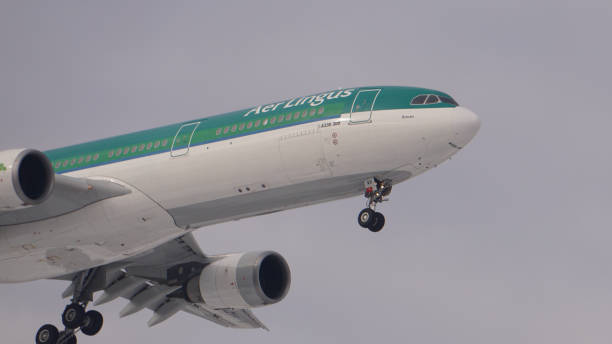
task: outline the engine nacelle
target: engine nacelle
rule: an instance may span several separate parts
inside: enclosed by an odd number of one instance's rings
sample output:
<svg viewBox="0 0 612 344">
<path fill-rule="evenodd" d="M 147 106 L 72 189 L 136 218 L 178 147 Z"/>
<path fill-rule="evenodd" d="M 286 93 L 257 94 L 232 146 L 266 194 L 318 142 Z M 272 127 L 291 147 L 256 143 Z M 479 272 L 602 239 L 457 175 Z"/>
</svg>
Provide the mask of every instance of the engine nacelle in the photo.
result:
<svg viewBox="0 0 612 344">
<path fill-rule="evenodd" d="M 288 292 L 291 278 L 289 267 L 286 261 L 280 254 L 270 251 L 259 251 L 227 255 L 204 267 L 200 275 L 193 278 L 188 282 L 186 288 L 187 298 L 193 303 L 204 303 L 214 308 L 229 308 L 246 309 L 276 303 L 282 300 Z"/>
<path fill-rule="evenodd" d="M 50 195 L 53 189 L 55 181 L 55 174 L 50 161 L 42 152 L 30 149 L 17 149 L 13 150 L 0 151 L 0 209 L 13 209 L 41 203 Z"/>
</svg>

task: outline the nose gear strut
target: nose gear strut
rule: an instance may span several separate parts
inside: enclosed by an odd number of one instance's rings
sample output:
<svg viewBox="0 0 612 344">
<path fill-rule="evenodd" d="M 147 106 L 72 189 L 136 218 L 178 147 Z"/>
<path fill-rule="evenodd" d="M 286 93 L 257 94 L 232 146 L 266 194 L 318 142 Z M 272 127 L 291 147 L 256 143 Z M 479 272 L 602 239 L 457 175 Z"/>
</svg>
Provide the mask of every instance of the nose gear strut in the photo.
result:
<svg viewBox="0 0 612 344">
<path fill-rule="evenodd" d="M 35 339 L 35 344 L 77 344 L 76 333 L 80 330 L 84 335 L 92 336 L 98 333 L 102 327 L 103 323 L 103 317 L 99 312 L 92 310 L 85 312 L 87 305 L 92 299 L 93 294 L 91 286 L 96 274 L 97 269 L 91 269 L 75 275 L 72 285 L 72 296 L 71 304 L 67 305 L 61 317 L 65 330 L 60 332 L 54 325 L 48 324 L 42 326 L 37 333 Z"/>
<path fill-rule="evenodd" d="M 388 179 L 381 180 L 375 177 L 369 178 L 364 182 L 365 191 L 364 196 L 367 199 L 366 208 L 361 211 L 358 216 L 358 222 L 361 227 L 366 228 L 373 232 L 377 232 L 381 230 L 385 223 L 385 219 L 383 215 L 376 211 L 377 204 L 389 200 L 385 197 L 389 195 L 392 189 L 392 181 Z"/>
</svg>

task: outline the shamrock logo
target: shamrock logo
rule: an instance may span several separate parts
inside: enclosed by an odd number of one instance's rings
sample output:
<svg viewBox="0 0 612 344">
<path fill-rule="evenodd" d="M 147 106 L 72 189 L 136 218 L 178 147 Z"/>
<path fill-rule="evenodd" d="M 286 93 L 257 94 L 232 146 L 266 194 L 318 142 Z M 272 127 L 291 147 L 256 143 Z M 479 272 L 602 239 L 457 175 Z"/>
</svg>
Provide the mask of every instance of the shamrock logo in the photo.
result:
<svg viewBox="0 0 612 344">
<path fill-rule="evenodd" d="M 0 171 L 6 171 L 6 168 L 4 164 L 2 163 L 0 163 Z"/>
</svg>

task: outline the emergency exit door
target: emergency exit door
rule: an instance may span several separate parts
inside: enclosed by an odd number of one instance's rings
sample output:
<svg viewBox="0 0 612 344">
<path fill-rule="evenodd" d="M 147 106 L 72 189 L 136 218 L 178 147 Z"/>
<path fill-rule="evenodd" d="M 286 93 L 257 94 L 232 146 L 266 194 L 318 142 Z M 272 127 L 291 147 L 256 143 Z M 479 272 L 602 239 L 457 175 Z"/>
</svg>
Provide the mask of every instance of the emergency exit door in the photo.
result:
<svg viewBox="0 0 612 344">
<path fill-rule="evenodd" d="M 182 125 L 177 132 L 174 138 L 171 149 L 171 156 L 176 157 L 184 155 L 188 153 L 195 130 L 199 126 L 200 122 L 195 122 Z"/>
</svg>

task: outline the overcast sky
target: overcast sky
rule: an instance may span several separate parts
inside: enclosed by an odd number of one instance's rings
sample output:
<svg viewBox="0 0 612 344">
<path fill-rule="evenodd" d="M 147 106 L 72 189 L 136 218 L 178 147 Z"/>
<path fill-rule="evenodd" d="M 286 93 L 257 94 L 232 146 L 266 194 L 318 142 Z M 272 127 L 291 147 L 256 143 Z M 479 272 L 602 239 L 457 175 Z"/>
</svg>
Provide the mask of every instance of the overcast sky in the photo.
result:
<svg viewBox="0 0 612 344">
<path fill-rule="evenodd" d="M 125 299 L 96 308 L 105 314 L 105 328 L 95 337 L 79 336 L 80 343 L 126 343 L 130 340 L 146 343 L 394 343 L 609 343 L 612 338 L 612 206 L 611 110 L 612 6 L 609 1 L 454 1 L 440 2 L 332 1 L 310 2 L 226 1 L 221 6 L 208 1 L 0 1 L 0 149 L 27 147 L 43 150 L 220 113 L 338 87 L 385 84 L 423 86 L 446 91 L 481 117 L 483 126 L 474 141 L 452 159 L 424 175 L 394 187 L 390 202 L 381 205 L 388 222 L 383 232 L 374 234 L 359 228 L 355 219 L 364 202 L 360 197 L 200 229 L 195 235 L 204 251 L 213 254 L 271 248 L 283 254 L 291 265 L 293 280 L 289 296 L 280 303 L 254 311 L 272 331 L 227 329 L 183 313 L 149 330 L 145 324 L 152 314 L 147 310 L 121 320 L 118 316 Z M 31 343 L 38 326 L 48 322 L 60 324 L 60 314 L 67 301 L 59 299 L 66 282 L 39 281 L 25 284 L 0 285 L 0 330 L 3 343 Z"/>
</svg>

